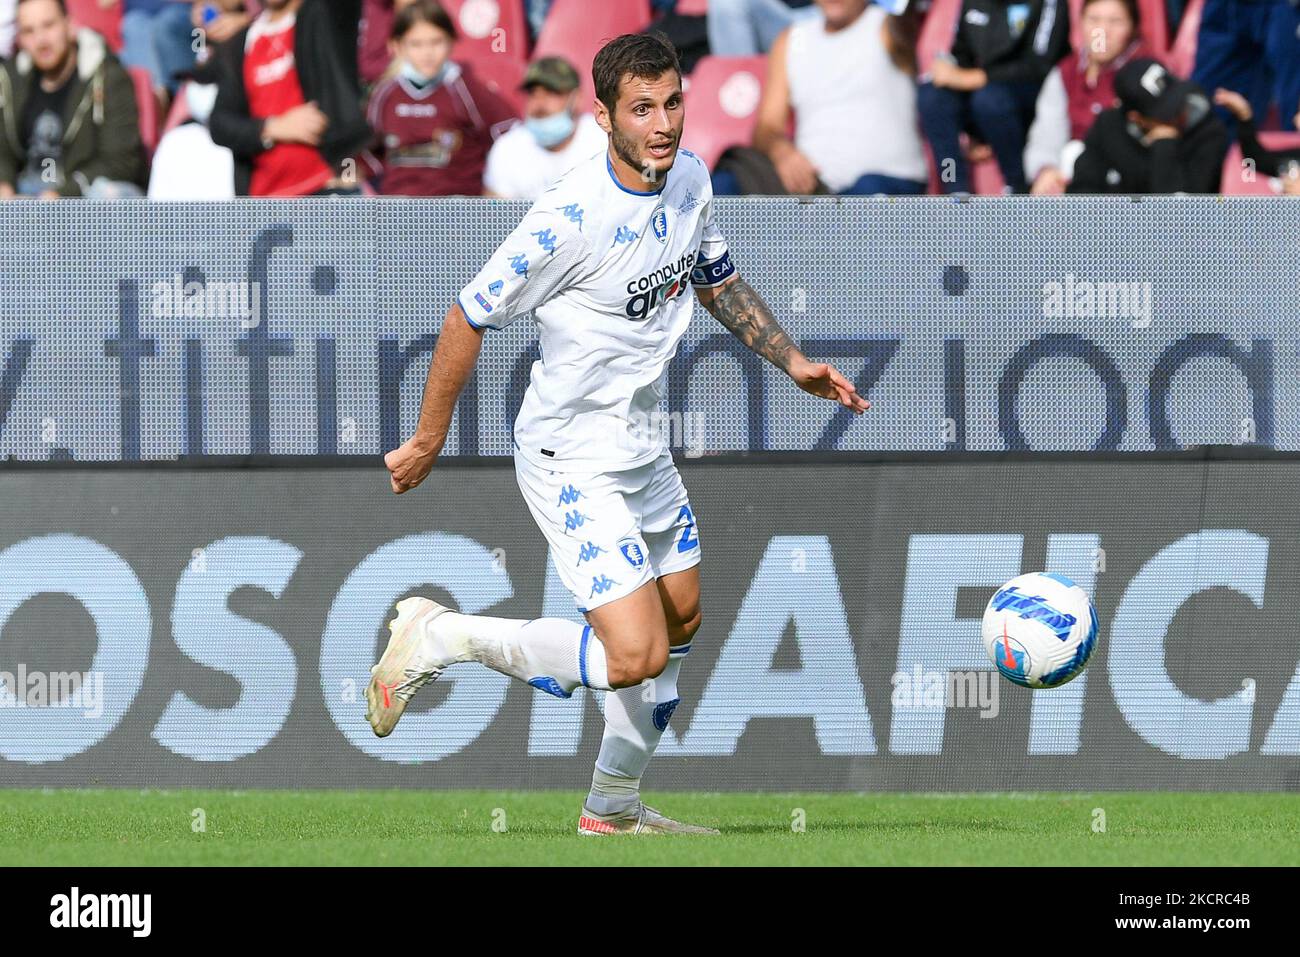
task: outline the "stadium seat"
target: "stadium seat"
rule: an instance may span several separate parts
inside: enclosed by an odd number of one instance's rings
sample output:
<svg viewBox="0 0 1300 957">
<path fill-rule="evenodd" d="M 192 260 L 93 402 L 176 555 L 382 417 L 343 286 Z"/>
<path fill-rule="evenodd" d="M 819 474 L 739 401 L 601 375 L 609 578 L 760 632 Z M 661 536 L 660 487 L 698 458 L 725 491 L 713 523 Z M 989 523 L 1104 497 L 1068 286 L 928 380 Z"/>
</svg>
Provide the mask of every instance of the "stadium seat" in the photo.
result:
<svg viewBox="0 0 1300 957">
<path fill-rule="evenodd" d="M 190 117 L 185 91 L 190 81 L 185 81 L 178 89 L 167 115 L 162 131 L 163 135 L 186 122 Z"/>
<path fill-rule="evenodd" d="M 132 80 L 138 112 L 138 123 L 142 142 L 148 157 L 152 157 L 159 139 L 159 106 L 149 71 L 141 67 L 130 67 L 126 68 Z"/>
<path fill-rule="evenodd" d="M 1169 51 L 1169 39 L 1166 13 L 1163 0 L 1138 0 L 1138 6 L 1141 19 L 1141 32 L 1148 45 L 1154 52 L 1157 57 L 1164 58 Z M 1071 23 L 1071 47 L 1076 50 L 1082 49 L 1087 39 L 1082 35 L 1082 11 L 1084 0 L 1069 0 Z"/>
<path fill-rule="evenodd" d="M 528 30 L 523 0 L 443 0 L 442 5 L 450 15 L 459 37 L 453 52 L 453 58 L 460 62 L 474 63 L 482 77 L 503 75 L 488 62 L 507 58 L 521 64 L 528 60 Z"/>
<path fill-rule="evenodd" d="M 650 0 L 620 0 L 616 3 L 592 3 L 588 0 L 555 0 L 537 40 L 534 58 L 551 55 L 563 56 L 573 63 L 582 79 L 581 95 L 583 108 L 590 112 L 595 93 L 591 78 L 591 69 L 595 54 L 604 43 L 620 34 L 641 32 L 651 21 Z"/>
<path fill-rule="evenodd" d="M 1234 143 L 1229 151 L 1224 164 L 1221 182 L 1221 194 L 1228 196 L 1277 196 L 1282 188 L 1275 178 L 1257 173 L 1252 181 L 1245 181 L 1241 174 L 1243 155 L 1239 144 Z M 1262 145 L 1271 150 L 1300 148 L 1300 133 L 1275 132 L 1261 132 L 1257 135 Z"/>
<path fill-rule="evenodd" d="M 1169 70 L 1179 77 L 1189 78 L 1194 68 L 1198 33 L 1205 0 L 1191 0 L 1185 10 L 1176 35 L 1170 48 L 1166 61 Z"/>
<path fill-rule="evenodd" d="M 107 8 L 102 8 L 97 0 L 67 0 L 67 8 L 71 18 L 77 26 L 91 29 L 104 36 L 110 47 L 116 54 L 122 50 L 121 22 L 122 8 L 120 1 Z"/>
<path fill-rule="evenodd" d="M 766 56 L 740 57 L 705 56 L 701 59 L 689 77 L 685 98 L 688 119 L 683 145 L 701 157 L 710 170 L 724 150 L 733 145 L 748 145 L 751 141 L 763 88 L 766 66 Z"/>
<path fill-rule="evenodd" d="M 918 39 L 917 52 L 918 74 L 924 79 L 929 73 L 936 55 L 951 49 L 958 21 L 962 0 L 934 0 L 922 26 Z"/>
<path fill-rule="evenodd" d="M 496 56 L 461 60 L 470 72 L 509 103 L 518 115 L 522 116 L 526 97 L 525 93 L 519 88 L 526 68 L 525 63 L 512 57 Z"/>
</svg>

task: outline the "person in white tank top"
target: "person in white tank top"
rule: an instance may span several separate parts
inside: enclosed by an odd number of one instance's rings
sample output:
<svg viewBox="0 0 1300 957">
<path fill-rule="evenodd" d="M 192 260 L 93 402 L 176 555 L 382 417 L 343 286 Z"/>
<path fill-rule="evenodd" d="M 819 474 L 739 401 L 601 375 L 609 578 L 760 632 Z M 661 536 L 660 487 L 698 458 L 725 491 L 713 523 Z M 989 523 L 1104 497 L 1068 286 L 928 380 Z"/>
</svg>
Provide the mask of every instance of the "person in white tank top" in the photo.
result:
<svg viewBox="0 0 1300 957">
<path fill-rule="evenodd" d="M 920 194 L 926 189 L 927 169 L 917 119 L 914 78 L 897 64 L 912 54 L 896 47 L 887 26 L 890 14 L 865 0 L 817 0 L 818 15 L 793 25 L 779 37 L 769 56 L 769 70 L 753 144 L 771 159 L 786 190 L 793 193 L 879 194 Z M 793 141 L 785 135 L 792 112 L 796 126 Z"/>
</svg>

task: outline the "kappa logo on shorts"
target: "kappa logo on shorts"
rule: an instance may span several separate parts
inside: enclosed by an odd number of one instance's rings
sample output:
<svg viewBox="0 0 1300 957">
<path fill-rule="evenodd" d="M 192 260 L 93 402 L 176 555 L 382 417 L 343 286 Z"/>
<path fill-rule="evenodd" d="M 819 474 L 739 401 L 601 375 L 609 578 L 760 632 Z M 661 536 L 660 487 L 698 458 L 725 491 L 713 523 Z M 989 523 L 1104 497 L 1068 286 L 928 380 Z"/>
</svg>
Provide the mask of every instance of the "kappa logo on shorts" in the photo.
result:
<svg viewBox="0 0 1300 957">
<path fill-rule="evenodd" d="M 613 587 L 617 586 L 619 583 L 609 578 L 605 574 L 598 577 L 593 576 L 593 585 L 589 597 L 603 593 Z"/>
<path fill-rule="evenodd" d="M 618 546 L 623 555 L 634 570 L 639 570 L 644 566 L 646 558 L 643 548 L 637 539 L 629 537 L 619 541 Z"/>
<path fill-rule="evenodd" d="M 572 531 L 583 525 L 585 522 L 594 521 L 589 517 L 577 510 L 565 513 L 565 525 L 566 531 Z"/>
<path fill-rule="evenodd" d="M 589 540 L 580 548 L 578 565 L 595 558 L 606 551 Z"/>
<path fill-rule="evenodd" d="M 571 483 L 560 490 L 557 506 L 564 505 L 571 505 L 584 495 L 583 493 L 575 488 Z"/>
</svg>

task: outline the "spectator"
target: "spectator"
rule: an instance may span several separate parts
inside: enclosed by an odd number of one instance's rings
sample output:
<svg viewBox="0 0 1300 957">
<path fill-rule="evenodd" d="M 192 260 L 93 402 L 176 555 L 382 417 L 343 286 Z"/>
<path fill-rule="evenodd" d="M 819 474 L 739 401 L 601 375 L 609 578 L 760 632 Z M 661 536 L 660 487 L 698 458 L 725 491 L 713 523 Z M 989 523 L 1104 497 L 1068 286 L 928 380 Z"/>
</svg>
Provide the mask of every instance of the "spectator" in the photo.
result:
<svg viewBox="0 0 1300 957">
<path fill-rule="evenodd" d="M 1115 105 L 1114 74 L 1130 60 L 1151 55 L 1139 33 L 1140 15 L 1136 0 L 1084 0 L 1081 23 L 1084 46 L 1079 52 L 1068 54 L 1049 74 L 1039 94 L 1025 152 L 1025 169 L 1035 195 L 1062 194 L 1070 178 L 1075 160 L 1083 148 L 1082 141 L 1097 116 Z"/>
<path fill-rule="evenodd" d="M 121 29 L 123 41 L 121 60 L 125 66 L 147 69 L 157 90 L 169 96 L 177 89 L 175 74 L 190 68 L 195 60 L 191 23 L 192 5 L 188 0 L 122 0 L 123 12 Z"/>
<path fill-rule="evenodd" d="M 1253 114 L 1266 117 L 1271 103 L 1279 105 L 1282 129 L 1293 130 L 1297 128 L 1290 109 L 1300 100 L 1300 6 L 1293 0 L 1206 0 L 1198 35 L 1193 80 L 1204 90 L 1227 89 L 1241 92 L 1251 105 Z M 1231 130 L 1236 118 L 1229 110 L 1222 108 L 1218 111 Z"/>
<path fill-rule="evenodd" d="M 528 94 L 524 122 L 500 136 L 489 150 L 484 175 L 484 195 L 535 200 L 552 182 L 578 162 L 604 149 L 608 139 L 591 115 L 578 112 L 579 74 L 569 62 L 559 57 L 546 57 L 529 65 L 522 85 Z"/>
<path fill-rule="evenodd" d="M 960 146 L 960 134 L 970 129 L 991 147 L 1008 191 L 1025 192 L 1028 187 L 1023 166 L 1023 153 L 1038 93 L 1044 79 L 1069 49 L 1069 24 L 1066 0 L 964 0 L 950 56 L 935 59 L 929 81 L 921 84 L 918 99 L 921 122 L 939 168 L 941 185 L 945 192 L 970 192 L 969 166 Z"/>
<path fill-rule="evenodd" d="M 752 56 L 770 51 L 782 32 L 797 23 L 816 16 L 818 10 L 811 0 L 710 0 L 707 12 L 708 41 L 711 54 L 723 56 Z"/>
<path fill-rule="evenodd" d="M 753 144 L 773 165 L 781 188 L 790 193 L 880 194 L 918 194 L 924 192 L 926 175 L 925 158 L 916 122 L 913 46 L 889 28 L 893 19 L 879 6 L 860 0 L 818 0 L 816 15 L 789 28 L 777 40 L 768 59 L 768 79 L 759 108 Z M 737 192 L 736 183 L 723 167 L 715 177 L 717 193 Z M 786 135 L 792 110 L 795 118 L 795 137 L 792 142 Z"/>
<path fill-rule="evenodd" d="M 0 59 L 9 58 L 12 54 L 14 49 L 15 29 L 15 12 L 16 0 L 0 0 Z"/>
<path fill-rule="evenodd" d="M 195 67 L 181 91 L 189 111 L 189 119 L 166 133 L 159 143 L 153 159 L 148 194 L 150 200 L 191 201 L 220 201 L 234 199 L 234 158 L 230 150 L 213 143 L 207 124 L 216 100 L 218 72 L 210 60 Z"/>
<path fill-rule="evenodd" d="M 1214 193 L 1218 190 L 1222 158 L 1226 149 L 1227 133 L 1200 87 L 1190 81 L 1180 80 L 1151 58 L 1132 59 L 1116 74 L 1114 84 L 1121 106 L 1102 112 L 1087 135 L 1068 190 L 1072 193 L 1156 194 L 1161 193 Z"/>
<path fill-rule="evenodd" d="M 221 69 L 218 95 L 209 123 L 213 141 L 234 153 L 236 190 L 239 195 L 273 197 L 358 193 L 359 187 L 352 158 L 371 136 L 360 107 L 360 94 L 355 77 L 344 68 L 328 12 L 318 0 L 263 0 L 263 12 L 233 39 L 217 47 L 215 55 Z"/>
<path fill-rule="evenodd" d="M 494 140 L 518 120 L 511 106 L 448 57 L 457 35 L 447 12 L 432 0 L 417 0 L 401 9 L 394 18 L 390 46 L 398 67 L 396 75 L 378 85 L 372 94 L 367 115 L 377 138 L 373 167 L 378 175 L 380 192 L 389 195 L 428 196 L 481 195 L 486 157 Z"/>
<path fill-rule="evenodd" d="M 1244 159 L 1252 162 L 1255 172 L 1280 179 L 1285 195 L 1300 196 L 1300 149 L 1270 151 L 1259 142 L 1253 120 L 1253 112 L 1248 100 L 1240 94 L 1229 90 L 1220 89 L 1215 91 L 1214 102 L 1229 111 L 1236 120 L 1236 132 Z M 1292 122 L 1300 129 L 1300 109 L 1298 108 Z"/>
<path fill-rule="evenodd" d="M 145 174 L 134 87 L 128 74 L 97 33 L 87 30 L 75 31 L 62 0 L 18 0 L 17 11 L 19 55 L 0 65 L 0 199 L 31 195 L 49 199 L 79 196 L 102 199 L 141 195 Z"/>
</svg>

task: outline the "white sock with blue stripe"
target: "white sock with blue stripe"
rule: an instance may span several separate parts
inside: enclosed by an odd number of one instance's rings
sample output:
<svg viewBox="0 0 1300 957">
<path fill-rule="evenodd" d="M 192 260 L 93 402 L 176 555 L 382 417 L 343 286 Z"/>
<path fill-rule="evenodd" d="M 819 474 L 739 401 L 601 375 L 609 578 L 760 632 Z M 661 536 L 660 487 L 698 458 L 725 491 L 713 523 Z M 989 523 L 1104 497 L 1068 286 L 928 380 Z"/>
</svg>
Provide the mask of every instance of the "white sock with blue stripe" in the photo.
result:
<svg viewBox="0 0 1300 957">
<path fill-rule="evenodd" d="M 640 799 L 641 778 L 679 701 L 677 680 L 681 664 L 692 646 L 688 643 L 670 648 L 669 661 L 660 675 L 637 686 L 621 689 L 604 697 L 605 728 L 588 798 L 584 807 L 595 814 L 606 817 L 623 813 L 636 805 Z"/>
<path fill-rule="evenodd" d="M 542 618 L 529 621 L 447 612 L 436 617 L 426 629 L 421 658 L 442 667 L 459 662 L 477 661 L 496 671 L 519 679 L 550 694 L 567 699 L 578 686 L 610 691 L 605 650 L 590 626 L 559 618 Z"/>
</svg>

